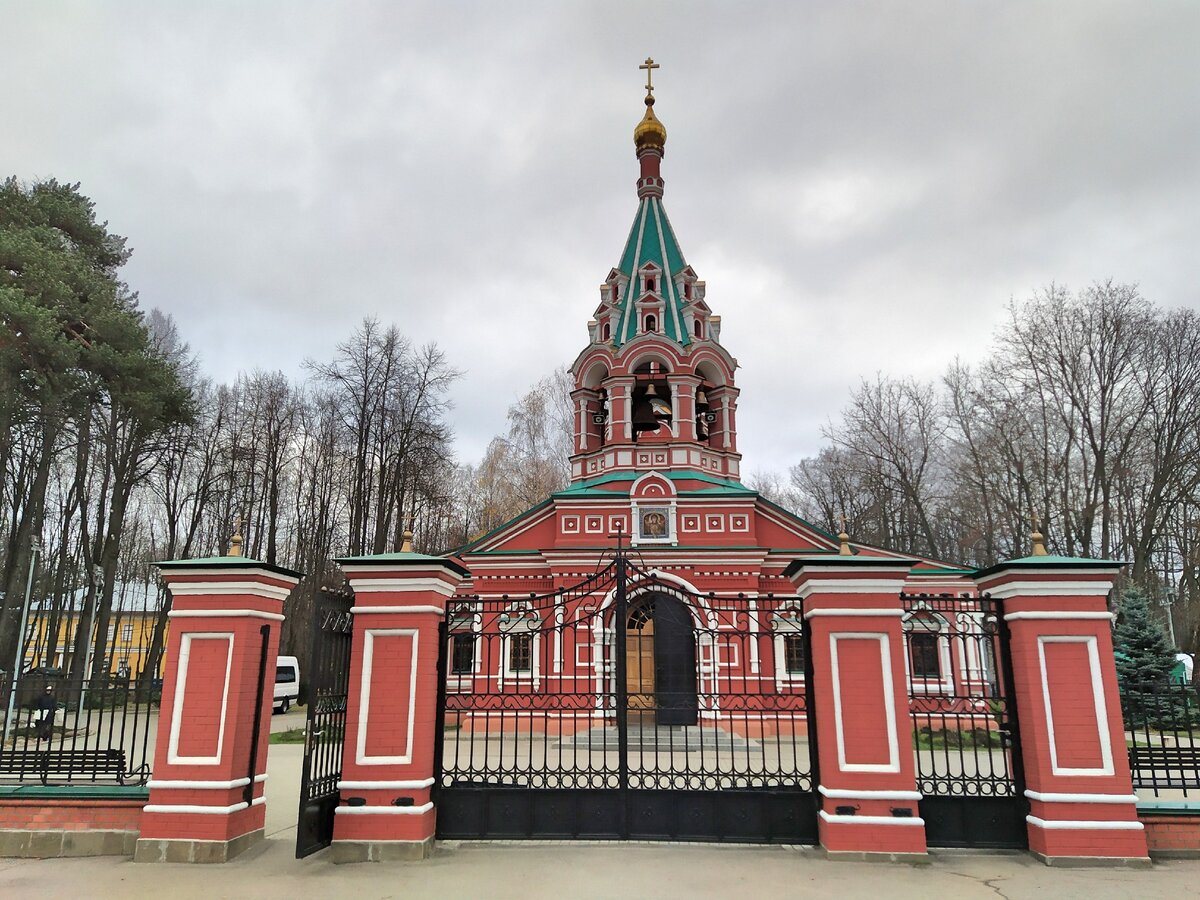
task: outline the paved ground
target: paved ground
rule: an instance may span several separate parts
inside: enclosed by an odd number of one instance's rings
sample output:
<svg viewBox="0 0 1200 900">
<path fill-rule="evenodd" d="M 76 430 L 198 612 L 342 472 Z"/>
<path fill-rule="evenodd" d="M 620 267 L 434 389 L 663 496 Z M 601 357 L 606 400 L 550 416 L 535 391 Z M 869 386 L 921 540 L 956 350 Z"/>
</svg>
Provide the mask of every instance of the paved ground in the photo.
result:
<svg viewBox="0 0 1200 900">
<path fill-rule="evenodd" d="M 929 866 L 829 862 L 804 849 L 650 844 L 448 844 L 429 861 L 334 867 L 323 852 L 300 862 L 294 859 L 295 822 L 302 746 L 271 745 L 268 783 L 267 842 L 245 856 L 224 866 L 141 865 L 115 858 L 40 861 L 0 860 L 0 898 L 116 898 L 165 897 L 172 900 L 262 897 L 302 900 L 309 897 L 473 898 L 532 900 L 539 898 L 666 898 L 731 897 L 740 900 L 774 897 L 837 897 L 889 900 L 951 896 L 958 898 L 1155 898 L 1183 898 L 1200 894 L 1200 860 L 1159 863 L 1152 870 L 1051 870 L 1023 854 L 937 854 Z M 272 719 L 272 731 L 301 726 L 303 716 L 295 711 Z"/>
</svg>

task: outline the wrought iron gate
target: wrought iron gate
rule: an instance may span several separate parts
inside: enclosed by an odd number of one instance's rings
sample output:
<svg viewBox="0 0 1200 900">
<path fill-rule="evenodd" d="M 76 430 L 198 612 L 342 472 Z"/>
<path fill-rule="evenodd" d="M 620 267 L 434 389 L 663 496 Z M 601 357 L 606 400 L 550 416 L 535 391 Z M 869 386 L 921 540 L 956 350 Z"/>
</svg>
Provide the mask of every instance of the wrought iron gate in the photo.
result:
<svg viewBox="0 0 1200 900">
<path fill-rule="evenodd" d="M 923 797 L 918 806 L 926 824 L 927 842 L 932 847 L 1026 848 L 1027 842 L 1026 815 L 1029 807 L 1025 798 L 1009 650 L 1010 642 L 999 601 L 985 595 L 902 595 L 910 704 L 914 733 L 917 786 Z"/>
<path fill-rule="evenodd" d="M 313 631 L 308 678 L 308 704 L 297 828 L 296 858 L 302 858 L 328 846 L 332 842 L 334 815 L 339 802 L 338 782 L 341 776 L 342 752 L 345 732 L 352 633 L 352 594 L 319 590 L 314 607 Z"/>
<path fill-rule="evenodd" d="M 441 721 L 435 778 L 439 838 L 540 838 L 643 839 L 809 843 L 816 841 L 815 772 L 809 756 L 806 634 L 795 598 L 696 595 L 668 576 L 640 568 L 619 549 L 611 563 L 573 587 L 542 595 L 455 597 L 443 622 L 439 704 Z"/>
</svg>

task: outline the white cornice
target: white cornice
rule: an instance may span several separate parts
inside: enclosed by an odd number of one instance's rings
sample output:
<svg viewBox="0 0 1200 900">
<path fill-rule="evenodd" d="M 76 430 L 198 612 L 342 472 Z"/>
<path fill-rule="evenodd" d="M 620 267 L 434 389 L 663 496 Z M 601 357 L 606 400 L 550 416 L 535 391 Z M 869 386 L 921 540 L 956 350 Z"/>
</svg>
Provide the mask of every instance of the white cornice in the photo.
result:
<svg viewBox="0 0 1200 900">
<path fill-rule="evenodd" d="M 291 593 L 290 589 L 254 581 L 195 581 L 179 582 L 169 581 L 168 588 L 174 597 L 195 596 L 252 596 L 282 601 Z"/>
<path fill-rule="evenodd" d="M 1089 580 L 1087 581 L 1011 581 L 988 588 L 981 583 L 980 587 L 993 597 L 999 599 L 1026 597 L 1076 597 L 1087 598 L 1107 596 L 1113 585 L 1112 580 Z"/>
</svg>

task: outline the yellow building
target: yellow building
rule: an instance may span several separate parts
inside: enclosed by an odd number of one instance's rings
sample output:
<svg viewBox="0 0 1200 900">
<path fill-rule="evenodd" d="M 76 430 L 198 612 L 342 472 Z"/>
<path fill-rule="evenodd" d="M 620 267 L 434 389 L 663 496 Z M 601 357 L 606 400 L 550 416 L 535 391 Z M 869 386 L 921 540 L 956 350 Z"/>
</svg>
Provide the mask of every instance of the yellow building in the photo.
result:
<svg viewBox="0 0 1200 900">
<path fill-rule="evenodd" d="M 156 585 L 120 582 L 115 585 L 113 606 L 103 644 L 110 674 L 135 676 L 141 673 L 146 664 L 159 611 L 160 599 Z M 85 604 L 87 588 L 82 588 L 71 597 L 67 608 L 54 611 L 48 602 L 35 605 L 30 611 L 24 670 L 36 667 L 64 668 L 74 647 L 79 629 L 90 627 L 89 617 L 81 612 Z M 55 633 L 52 640 L 48 640 L 52 628 Z"/>
</svg>

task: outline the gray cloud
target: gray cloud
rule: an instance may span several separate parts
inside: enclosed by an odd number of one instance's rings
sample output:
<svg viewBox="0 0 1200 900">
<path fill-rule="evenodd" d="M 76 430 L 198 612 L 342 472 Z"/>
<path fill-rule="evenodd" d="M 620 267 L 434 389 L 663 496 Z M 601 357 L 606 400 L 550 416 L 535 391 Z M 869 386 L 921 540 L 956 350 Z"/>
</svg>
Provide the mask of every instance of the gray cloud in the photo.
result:
<svg viewBox="0 0 1200 900">
<path fill-rule="evenodd" d="M 396 322 L 415 342 L 437 341 L 466 375 L 455 392 L 460 454 L 470 460 L 502 426 L 505 408 L 528 384 L 579 352 L 600 281 L 617 258 L 635 209 L 632 128 L 641 113 L 638 62 L 649 53 L 661 61 L 657 109 L 668 128 L 666 205 L 688 258 L 708 284 L 708 299 L 724 319 L 723 340 L 743 366 L 740 435 L 747 468 L 782 468 L 818 446 L 820 424 L 845 402 L 848 386 L 877 370 L 935 378 L 953 356 L 980 356 L 1006 302 L 1052 280 L 1078 285 L 1108 277 L 1137 282 L 1159 304 L 1200 306 L 1200 87 L 1195 60 L 1200 8 L 1193 4 L 569 4 L 44 4 L 0 3 L 6 33 L 0 172 L 76 180 L 137 250 L 126 274 L 145 302 L 171 312 L 216 378 L 258 365 L 299 375 L 304 357 L 324 358 L 364 314 Z"/>
</svg>

